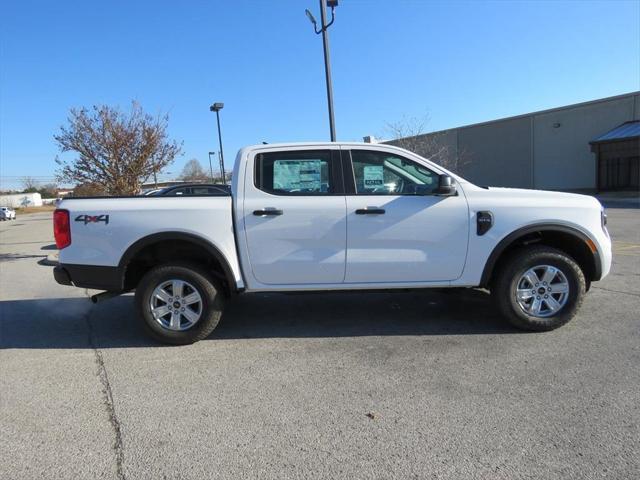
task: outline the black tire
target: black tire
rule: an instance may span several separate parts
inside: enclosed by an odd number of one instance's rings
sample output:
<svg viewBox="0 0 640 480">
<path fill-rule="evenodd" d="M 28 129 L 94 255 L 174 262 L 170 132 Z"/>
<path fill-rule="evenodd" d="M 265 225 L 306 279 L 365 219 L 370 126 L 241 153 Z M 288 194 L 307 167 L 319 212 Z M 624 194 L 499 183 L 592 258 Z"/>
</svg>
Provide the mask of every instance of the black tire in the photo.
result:
<svg viewBox="0 0 640 480">
<path fill-rule="evenodd" d="M 139 316 L 147 333 L 156 340 L 163 343 L 175 345 L 182 345 L 194 343 L 207 337 L 217 326 L 221 317 L 224 305 L 224 294 L 218 283 L 206 272 L 195 265 L 184 263 L 167 264 L 153 268 L 144 275 L 136 289 L 135 297 Z M 187 329 L 179 331 L 167 329 L 152 315 L 150 301 L 156 287 L 170 280 L 181 280 L 187 282 L 196 289 L 202 299 L 202 306 L 200 317 L 194 325 Z"/>
<path fill-rule="evenodd" d="M 575 315 L 583 301 L 586 290 L 586 283 L 584 274 L 575 260 L 562 251 L 551 247 L 541 245 L 520 248 L 514 251 L 502 262 L 491 291 L 500 313 L 513 325 L 523 330 L 536 331 L 546 331 L 555 329 L 569 322 Z M 569 290 L 565 305 L 554 314 L 544 317 L 529 314 L 519 305 L 516 296 L 519 281 L 528 270 L 539 265 L 546 265 L 559 269 L 564 275 L 569 286 Z"/>
</svg>

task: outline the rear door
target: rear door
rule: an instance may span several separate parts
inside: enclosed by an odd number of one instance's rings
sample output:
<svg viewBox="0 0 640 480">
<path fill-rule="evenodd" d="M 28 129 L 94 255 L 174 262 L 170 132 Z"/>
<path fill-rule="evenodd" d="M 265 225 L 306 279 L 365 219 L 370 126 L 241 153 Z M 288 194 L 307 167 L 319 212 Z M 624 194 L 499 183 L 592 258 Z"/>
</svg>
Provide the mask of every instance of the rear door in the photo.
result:
<svg viewBox="0 0 640 480">
<path fill-rule="evenodd" d="M 436 282 L 454 280 L 461 275 L 465 263 L 469 232 L 468 207 L 464 194 L 449 197 L 437 196 L 432 193 L 438 183 L 439 175 L 425 164 L 389 152 L 361 149 L 353 149 L 344 156 L 352 159 L 353 178 L 346 180 L 353 184 L 345 188 L 353 193 L 347 196 L 347 225 L 348 229 L 346 283 Z"/>
<path fill-rule="evenodd" d="M 248 160 L 245 174 L 243 216 L 249 263 L 254 280 L 265 285 L 303 285 L 334 284 L 343 282 L 345 273 L 346 251 L 346 208 L 343 190 L 339 146 L 322 148 L 304 147 L 258 153 Z"/>
</svg>

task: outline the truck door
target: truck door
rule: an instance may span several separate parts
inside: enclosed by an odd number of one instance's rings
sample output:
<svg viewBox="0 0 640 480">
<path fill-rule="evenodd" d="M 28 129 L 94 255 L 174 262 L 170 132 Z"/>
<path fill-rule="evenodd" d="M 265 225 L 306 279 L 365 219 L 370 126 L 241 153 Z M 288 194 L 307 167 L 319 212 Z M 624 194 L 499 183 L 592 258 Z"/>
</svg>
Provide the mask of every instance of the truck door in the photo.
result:
<svg viewBox="0 0 640 480">
<path fill-rule="evenodd" d="M 345 282 L 352 283 L 370 282 L 391 283 L 445 281 L 454 280 L 462 274 L 466 258 L 469 230 L 468 207 L 464 195 L 445 197 L 432 195 L 432 191 L 438 184 L 439 175 L 420 163 L 385 151 L 351 149 L 353 178 L 344 180 L 356 183 L 346 191 L 356 191 L 347 197 L 347 264 Z"/>
<path fill-rule="evenodd" d="M 252 275 L 257 282 L 267 285 L 304 285 L 341 283 L 344 279 L 346 256 L 346 208 L 341 175 L 339 146 L 334 148 L 299 148 L 258 153 L 248 160 L 245 173 L 243 214 L 246 245 Z"/>
</svg>

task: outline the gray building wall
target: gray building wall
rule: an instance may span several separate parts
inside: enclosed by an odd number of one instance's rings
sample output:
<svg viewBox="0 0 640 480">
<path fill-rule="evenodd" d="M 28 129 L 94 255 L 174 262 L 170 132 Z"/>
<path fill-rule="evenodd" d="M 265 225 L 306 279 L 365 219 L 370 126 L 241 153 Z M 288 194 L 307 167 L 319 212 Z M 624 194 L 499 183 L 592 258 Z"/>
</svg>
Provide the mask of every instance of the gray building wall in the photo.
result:
<svg viewBox="0 0 640 480">
<path fill-rule="evenodd" d="M 589 146 L 589 141 L 625 122 L 640 119 L 640 91 L 628 94 L 477 124 L 421 135 L 415 152 L 427 157 L 442 146 L 450 158 L 449 167 L 475 184 L 511 187 L 568 190 L 590 190 L 596 188 L 596 159 Z M 388 141 L 392 144 L 401 143 L 397 141 Z"/>
<path fill-rule="evenodd" d="M 590 189 L 596 187 L 596 156 L 591 151 L 589 142 L 626 121 L 637 119 L 637 111 L 634 104 L 639 95 L 631 95 L 626 97 L 533 115 L 534 161 L 534 187 L 549 189 Z M 554 128 L 554 124 L 560 126 Z"/>
<path fill-rule="evenodd" d="M 461 163 L 461 175 L 481 185 L 506 185 L 525 188 L 532 186 L 531 151 L 531 120 L 525 117 L 502 121 L 498 124 L 479 125 L 474 127 L 458 129 L 458 146 L 464 153 Z"/>
</svg>

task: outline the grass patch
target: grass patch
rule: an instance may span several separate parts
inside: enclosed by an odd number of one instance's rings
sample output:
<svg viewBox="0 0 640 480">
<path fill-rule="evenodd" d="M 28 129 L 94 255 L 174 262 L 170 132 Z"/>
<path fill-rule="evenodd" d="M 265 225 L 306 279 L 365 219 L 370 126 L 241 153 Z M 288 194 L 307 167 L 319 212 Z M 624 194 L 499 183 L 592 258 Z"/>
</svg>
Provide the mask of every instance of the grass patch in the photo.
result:
<svg viewBox="0 0 640 480">
<path fill-rule="evenodd" d="M 41 205 L 43 206 L 25 207 L 15 208 L 16 214 L 41 213 L 39 212 L 51 212 L 55 210 L 55 205 Z"/>
</svg>

